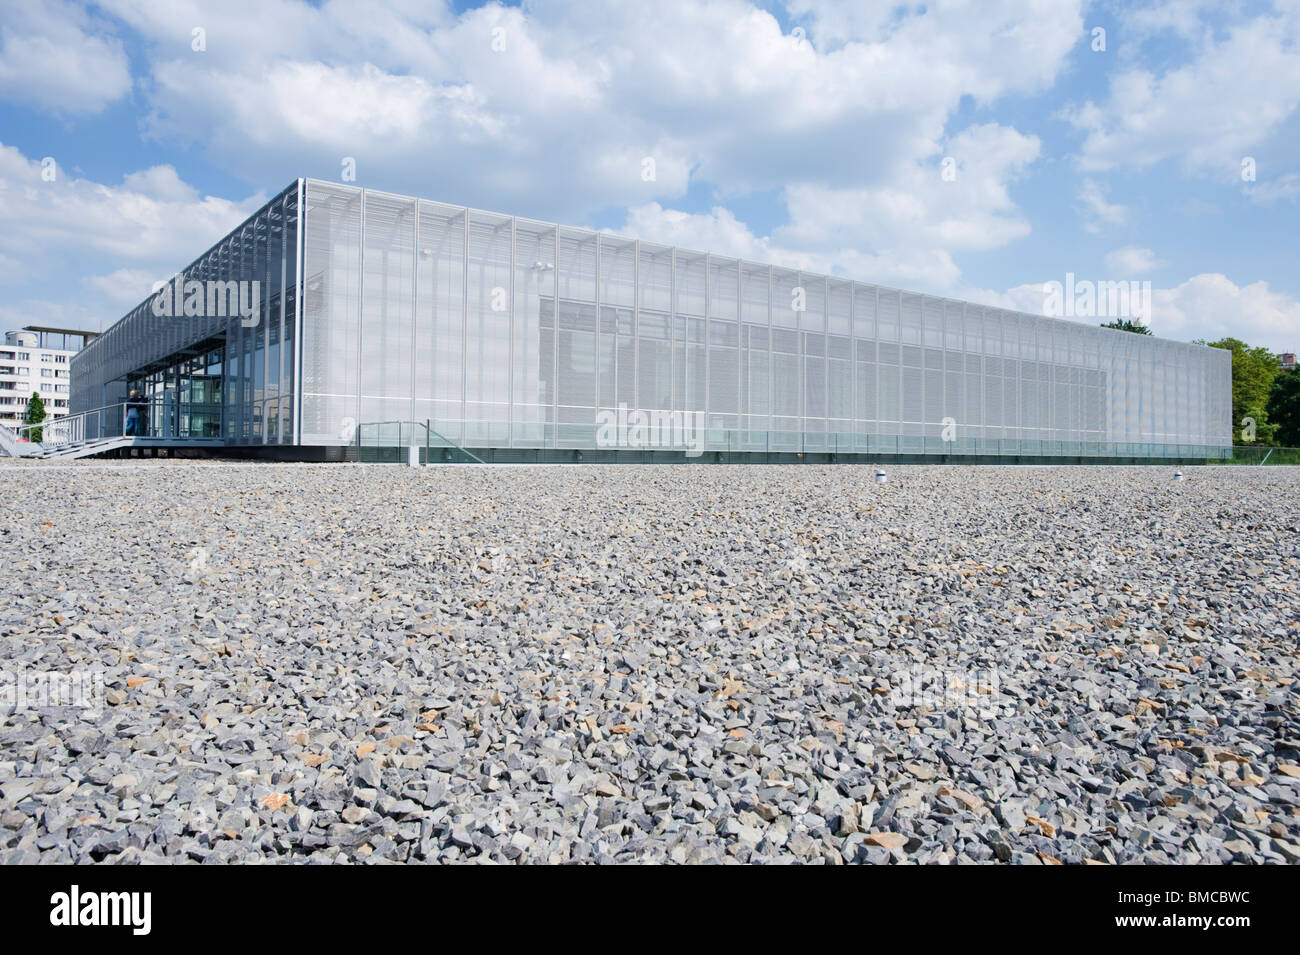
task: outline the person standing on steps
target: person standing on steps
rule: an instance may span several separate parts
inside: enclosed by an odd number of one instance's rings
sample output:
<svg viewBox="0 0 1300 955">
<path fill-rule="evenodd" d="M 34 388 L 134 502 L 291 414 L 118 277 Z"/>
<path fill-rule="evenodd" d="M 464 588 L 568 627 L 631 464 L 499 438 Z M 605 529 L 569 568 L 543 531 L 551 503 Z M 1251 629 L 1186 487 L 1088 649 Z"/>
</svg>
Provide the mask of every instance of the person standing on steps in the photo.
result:
<svg viewBox="0 0 1300 955">
<path fill-rule="evenodd" d="M 137 389 L 132 389 L 126 405 L 126 413 L 124 435 L 129 436 L 141 436 L 143 432 L 143 424 L 148 404 Z"/>
</svg>

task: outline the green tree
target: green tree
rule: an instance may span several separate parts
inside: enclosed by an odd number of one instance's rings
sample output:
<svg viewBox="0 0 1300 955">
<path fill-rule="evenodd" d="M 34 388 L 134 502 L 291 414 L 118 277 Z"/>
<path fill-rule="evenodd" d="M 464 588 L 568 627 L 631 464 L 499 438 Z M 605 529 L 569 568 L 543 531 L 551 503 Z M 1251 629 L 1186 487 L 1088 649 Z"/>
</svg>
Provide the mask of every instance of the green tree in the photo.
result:
<svg viewBox="0 0 1300 955">
<path fill-rule="evenodd" d="M 46 413 L 43 401 L 38 392 L 33 392 L 27 406 L 25 421 L 26 425 L 39 425 L 45 421 Z M 31 441 L 37 443 L 41 442 L 43 437 L 43 429 L 38 427 L 30 430 L 27 437 Z"/>
<path fill-rule="evenodd" d="M 1115 329 L 1143 335 L 1151 335 L 1150 328 L 1138 322 L 1128 319 L 1118 319 L 1111 322 L 1101 324 L 1101 327 Z"/>
<path fill-rule="evenodd" d="M 1279 373 L 1271 388 L 1267 409 L 1269 420 L 1276 428 L 1275 437 L 1278 443 L 1285 447 L 1300 447 L 1300 372 L 1292 371 Z"/>
<path fill-rule="evenodd" d="M 1253 347 L 1235 338 L 1227 337 L 1218 341 L 1198 343 L 1228 350 L 1232 353 L 1232 409 L 1234 440 L 1246 441 L 1241 434 L 1246 418 L 1254 419 L 1255 427 L 1255 443 L 1272 444 L 1275 440 L 1276 425 L 1271 423 L 1268 411 L 1270 393 L 1281 366 L 1277 356 L 1264 347 Z"/>
</svg>

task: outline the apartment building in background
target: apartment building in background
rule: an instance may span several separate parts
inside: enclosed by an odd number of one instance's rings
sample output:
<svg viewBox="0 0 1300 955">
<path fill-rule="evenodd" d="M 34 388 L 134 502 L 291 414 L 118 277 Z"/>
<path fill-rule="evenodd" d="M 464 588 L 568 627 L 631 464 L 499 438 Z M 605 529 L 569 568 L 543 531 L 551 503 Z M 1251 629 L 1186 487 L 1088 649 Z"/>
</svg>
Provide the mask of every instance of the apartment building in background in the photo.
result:
<svg viewBox="0 0 1300 955">
<path fill-rule="evenodd" d="M 45 407 L 47 421 L 69 414 L 71 378 L 70 373 L 72 357 L 96 334 L 77 330 L 29 326 L 23 329 L 6 332 L 0 351 L 0 423 L 12 428 L 23 425 L 32 393 L 40 394 Z"/>
</svg>

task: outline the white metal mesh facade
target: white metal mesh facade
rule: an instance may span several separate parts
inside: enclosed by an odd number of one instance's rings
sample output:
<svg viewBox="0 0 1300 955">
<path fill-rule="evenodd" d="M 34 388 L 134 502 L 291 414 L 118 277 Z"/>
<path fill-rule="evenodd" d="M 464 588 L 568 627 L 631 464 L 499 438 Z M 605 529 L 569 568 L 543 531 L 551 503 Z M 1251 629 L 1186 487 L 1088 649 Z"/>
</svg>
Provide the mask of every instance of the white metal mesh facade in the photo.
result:
<svg viewBox="0 0 1300 955">
<path fill-rule="evenodd" d="M 1230 355 L 1219 350 L 911 293 L 581 230 L 311 180 L 306 184 L 303 442 L 340 442 L 348 421 L 431 420 L 444 434 L 474 447 L 592 447 L 597 412 L 618 409 L 704 411 L 710 448 L 1032 454 L 1196 454 L 1230 445 Z M 955 421 L 956 442 L 942 442 L 944 418 Z"/>
<path fill-rule="evenodd" d="M 703 412 L 709 449 L 1026 455 L 1207 456 L 1231 445 L 1229 352 L 930 296 L 332 183 L 305 179 L 302 218 L 300 388 L 294 392 L 301 445 L 347 444 L 359 422 L 428 421 L 451 439 L 472 447 L 595 448 L 598 413 L 631 410 Z M 139 358 L 114 349 L 123 369 Z"/>
</svg>

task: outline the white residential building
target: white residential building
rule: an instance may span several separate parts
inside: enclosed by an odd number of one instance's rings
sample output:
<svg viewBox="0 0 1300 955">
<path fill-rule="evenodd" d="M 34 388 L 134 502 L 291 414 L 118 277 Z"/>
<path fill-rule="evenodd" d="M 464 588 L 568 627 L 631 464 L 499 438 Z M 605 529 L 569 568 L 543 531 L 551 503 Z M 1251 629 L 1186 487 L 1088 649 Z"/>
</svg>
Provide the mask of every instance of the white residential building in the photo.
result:
<svg viewBox="0 0 1300 955">
<path fill-rule="evenodd" d="M 39 394 L 44 402 L 47 421 L 69 414 L 69 372 L 71 359 L 78 349 L 44 347 L 42 335 L 35 331 L 8 331 L 0 351 L 0 423 L 13 428 L 24 424 L 28 403 L 33 393 Z"/>
</svg>

